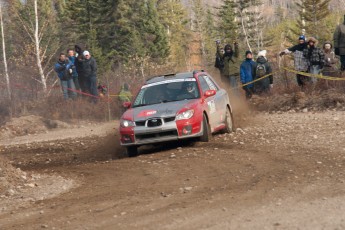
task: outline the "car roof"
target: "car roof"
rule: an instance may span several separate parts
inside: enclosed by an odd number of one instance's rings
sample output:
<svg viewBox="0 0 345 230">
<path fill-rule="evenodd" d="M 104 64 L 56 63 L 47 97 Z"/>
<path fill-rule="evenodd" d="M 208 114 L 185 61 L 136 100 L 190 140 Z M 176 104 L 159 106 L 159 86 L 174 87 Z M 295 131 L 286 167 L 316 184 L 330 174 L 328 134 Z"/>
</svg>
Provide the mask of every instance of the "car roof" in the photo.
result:
<svg viewBox="0 0 345 230">
<path fill-rule="evenodd" d="M 181 79 L 194 78 L 194 72 L 186 72 L 184 73 L 169 74 L 158 76 L 154 76 L 148 79 L 145 84 L 150 84 L 159 82 L 168 80 L 177 79 Z"/>
<path fill-rule="evenodd" d="M 147 78 L 145 85 L 159 82 L 174 79 L 181 79 L 194 78 L 194 74 L 197 74 L 201 72 L 206 73 L 204 70 L 195 70 L 195 71 L 179 73 L 166 74 L 164 75 L 154 76 L 148 79 Z"/>
</svg>

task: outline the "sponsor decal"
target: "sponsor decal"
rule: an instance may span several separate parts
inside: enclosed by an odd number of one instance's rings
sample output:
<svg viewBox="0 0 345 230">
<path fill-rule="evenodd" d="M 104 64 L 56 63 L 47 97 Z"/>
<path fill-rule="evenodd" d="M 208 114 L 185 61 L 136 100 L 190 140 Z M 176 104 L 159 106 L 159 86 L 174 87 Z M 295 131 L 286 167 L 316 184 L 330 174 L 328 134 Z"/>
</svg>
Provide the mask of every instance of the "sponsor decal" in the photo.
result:
<svg viewBox="0 0 345 230">
<path fill-rule="evenodd" d="M 157 111 L 155 110 L 144 110 L 140 112 L 137 116 L 138 117 L 146 117 L 151 116 L 157 114 Z"/>
<path fill-rule="evenodd" d="M 212 100 L 207 103 L 208 105 L 210 114 L 212 114 L 216 112 L 216 106 L 214 100 Z"/>
</svg>

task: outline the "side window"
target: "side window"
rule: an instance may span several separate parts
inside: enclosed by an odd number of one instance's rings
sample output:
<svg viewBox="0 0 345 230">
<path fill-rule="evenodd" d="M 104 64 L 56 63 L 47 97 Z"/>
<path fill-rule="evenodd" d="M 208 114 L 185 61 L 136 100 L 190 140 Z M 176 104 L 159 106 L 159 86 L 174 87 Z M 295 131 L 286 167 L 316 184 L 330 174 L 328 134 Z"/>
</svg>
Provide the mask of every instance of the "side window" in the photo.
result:
<svg viewBox="0 0 345 230">
<path fill-rule="evenodd" d="M 201 88 L 203 93 L 208 90 L 210 90 L 210 88 L 205 78 L 205 76 L 199 76 L 199 80 Z"/>
<path fill-rule="evenodd" d="M 219 90 L 215 83 L 213 81 L 209 76 L 204 76 L 205 80 L 209 86 L 209 87 L 211 90 L 215 90 L 218 91 Z"/>
</svg>

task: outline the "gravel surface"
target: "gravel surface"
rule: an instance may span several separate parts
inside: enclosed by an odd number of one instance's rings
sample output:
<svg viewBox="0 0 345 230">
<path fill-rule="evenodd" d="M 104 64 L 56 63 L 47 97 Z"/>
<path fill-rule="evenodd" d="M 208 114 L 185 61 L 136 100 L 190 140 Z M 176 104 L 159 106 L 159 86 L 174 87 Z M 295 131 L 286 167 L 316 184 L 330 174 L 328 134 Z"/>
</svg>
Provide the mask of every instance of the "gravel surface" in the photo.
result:
<svg viewBox="0 0 345 230">
<path fill-rule="evenodd" d="M 81 129 L 71 129 L 67 131 L 75 134 L 57 139 L 31 139 L 31 143 L 6 141 L 1 143 L 3 155 L 17 168 L 27 173 L 60 177 L 67 181 L 73 181 L 73 186 L 54 196 L 35 200 L 18 202 L 8 197 L 5 210 L 0 211 L 0 229 L 37 229 L 41 228 L 56 229 L 314 229 L 345 229 L 345 179 L 344 175 L 345 155 L 345 113 L 335 111 L 313 112 L 306 110 L 298 111 L 290 110 L 286 112 L 253 113 L 238 117 L 236 133 L 215 135 L 212 141 L 208 143 L 180 142 L 141 148 L 141 155 L 135 158 L 124 157 L 124 150 L 118 146 L 118 138 L 114 129 L 117 125 L 108 124 L 96 134 L 85 136 Z M 53 179 L 48 183 L 55 184 Z M 25 190 L 21 196 L 26 196 Z M 61 135 L 50 134 L 57 137 Z"/>
</svg>

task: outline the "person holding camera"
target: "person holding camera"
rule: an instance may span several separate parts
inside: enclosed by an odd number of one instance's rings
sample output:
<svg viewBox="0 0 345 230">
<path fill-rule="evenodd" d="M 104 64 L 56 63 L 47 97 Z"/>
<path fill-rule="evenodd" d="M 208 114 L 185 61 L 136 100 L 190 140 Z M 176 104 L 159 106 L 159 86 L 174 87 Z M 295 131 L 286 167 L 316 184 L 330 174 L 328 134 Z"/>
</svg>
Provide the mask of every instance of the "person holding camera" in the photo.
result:
<svg viewBox="0 0 345 230">
<path fill-rule="evenodd" d="M 54 69 L 57 73 L 58 77 L 60 80 L 60 82 L 63 94 L 64 99 L 72 99 L 76 97 L 75 87 L 72 74 L 75 69 L 75 66 L 69 60 L 64 53 L 61 53 L 59 57 L 58 62 L 55 64 Z"/>
<path fill-rule="evenodd" d="M 226 84 L 230 84 L 230 88 L 235 91 L 235 94 L 238 94 L 238 82 L 240 74 L 240 70 L 239 49 L 238 43 L 236 42 L 233 43 L 233 47 L 229 44 L 225 45 L 223 53 L 222 51 L 219 40 L 216 41 L 217 49 L 217 56 L 221 58 L 223 64 L 223 68 L 219 69 L 221 70 L 221 78 L 222 82 Z"/>
</svg>

